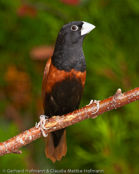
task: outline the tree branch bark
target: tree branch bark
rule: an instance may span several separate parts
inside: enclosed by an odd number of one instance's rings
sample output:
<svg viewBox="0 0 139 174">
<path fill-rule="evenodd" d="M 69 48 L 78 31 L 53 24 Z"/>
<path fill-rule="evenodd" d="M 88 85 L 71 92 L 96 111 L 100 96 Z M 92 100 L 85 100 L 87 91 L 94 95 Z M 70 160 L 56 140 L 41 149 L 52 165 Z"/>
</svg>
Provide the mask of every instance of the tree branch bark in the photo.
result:
<svg viewBox="0 0 139 174">
<path fill-rule="evenodd" d="M 97 104 L 94 102 L 80 109 L 68 114 L 61 116 L 54 116 L 46 121 L 45 125 L 46 130 L 43 131 L 47 134 L 56 130 L 64 128 L 84 120 L 90 118 L 95 118 L 99 115 L 103 113 L 111 110 L 116 109 L 132 102 L 139 100 L 139 87 L 124 93 L 121 92 L 121 89 L 118 89 L 114 96 L 112 96 L 99 102 L 99 109 L 97 108 Z M 21 154 L 22 152 L 19 148 L 26 145 L 39 138 L 43 136 L 40 127 L 36 128 L 37 127 L 34 127 L 27 130 L 8 140 L 0 143 L 0 156 L 11 153 L 14 153 Z"/>
</svg>

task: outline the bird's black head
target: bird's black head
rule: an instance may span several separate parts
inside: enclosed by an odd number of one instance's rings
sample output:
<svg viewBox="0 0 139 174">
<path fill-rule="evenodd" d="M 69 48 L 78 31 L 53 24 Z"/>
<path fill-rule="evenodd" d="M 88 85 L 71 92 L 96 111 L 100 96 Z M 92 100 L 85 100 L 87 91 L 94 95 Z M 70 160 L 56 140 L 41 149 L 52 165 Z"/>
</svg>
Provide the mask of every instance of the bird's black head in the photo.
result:
<svg viewBox="0 0 139 174">
<path fill-rule="evenodd" d="M 75 45 L 82 44 L 83 40 L 87 33 L 88 33 L 95 28 L 95 26 L 86 22 L 80 21 L 73 21 L 75 22 L 71 22 L 63 26 L 59 32 L 57 39 L 58 44 L 61 44 L 63 46 L 67 45 L 68 46 L 74 47 Z"/>
<path fill-rule="evenodd" d="M 86 22 L 80 21 L 73 21 L 75 22 L 71 22 L 63 26 L 59 32 L 58 35 L 56 42 L 54 53 L 52 57 L 52 62 L 54 66 L 61 70 L 69 71 L 72 69 L 79 70 L 83 72 L 86 68 L 86 65 L 84 56 L 82 48 L 82 44 L 85 36 L 92 30 L 96 27 L 95 26 Z"/>
</svg>

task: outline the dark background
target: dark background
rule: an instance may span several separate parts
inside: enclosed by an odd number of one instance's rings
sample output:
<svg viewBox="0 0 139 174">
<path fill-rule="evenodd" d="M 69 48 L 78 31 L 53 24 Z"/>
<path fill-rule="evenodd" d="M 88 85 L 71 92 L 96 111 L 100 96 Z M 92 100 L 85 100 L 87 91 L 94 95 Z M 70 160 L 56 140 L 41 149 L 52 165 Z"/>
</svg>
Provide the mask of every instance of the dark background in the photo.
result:
<svg viewBox="0 0 139 174">
<path fill-rule="evenodd" d="M 53 49 L 58 32 L 63 25 L 71 21 L 79 20 L 88 22 L 93 24 L 97 27 L 84 39 L 83 47 L 87 65 L 87 78 L 84 93 L 80 107 L 86 106 L 91 99 L 102 100 L 114 94 L 119 87 L 124 92 L 139 86 L 138 78 L 139 70 L 139 0 L 71 0 L 34 0 L 30 1 L 18 0 L 0 0 L 0 141 L 4 141 L 33 126 L 39 121 L 39 115 L 43 114 L 41 95 L 41 90 L 43 71 L 48 57 L 52 55 Z M 5 155 L 0 158 L 0 172 L 3 169 L 38 169 L 42 170 L 51 169 L 90 169 L 103 170 L 108 174 L 115 174 L 119 173 L 124 174 L 139 174 L 139 103 L 138 101 L 115 110 L 111 111 L 99 116 L 95 120 L 90 119 L 71 126 L 67 128 L 67 144 L 68 148 L 67 155 L 59 162 L 53 163 L 45 157 L 44 151 L 46 142 L 44 138 L 39 139 L 20 149 L 24 152 L 20 155 L 14 154 Z"/>
</svg>

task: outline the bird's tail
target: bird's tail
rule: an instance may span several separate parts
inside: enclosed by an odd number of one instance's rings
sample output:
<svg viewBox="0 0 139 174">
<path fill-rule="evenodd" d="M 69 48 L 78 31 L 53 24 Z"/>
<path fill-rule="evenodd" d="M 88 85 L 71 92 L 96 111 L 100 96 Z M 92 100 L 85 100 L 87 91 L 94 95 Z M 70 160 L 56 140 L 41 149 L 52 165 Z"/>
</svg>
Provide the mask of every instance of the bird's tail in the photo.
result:
<svg viewBox="0 0 139 174">
<path fill-rule="evenodd" d="M 64 156 L 65 156 L 67 151 L 66 138 L 66 131 L 64 128 L 64 131 L 57 146 L 55 148 L 54 142 L 54 138 L 52 134 L 53 133 L 49 133 L 47 138 L 47 142 L 45 150 L 46 157 L 51 159 L 53 162 L 53 164 L 56 160 L 60 161 L 63 155 Z"/>
</svg>

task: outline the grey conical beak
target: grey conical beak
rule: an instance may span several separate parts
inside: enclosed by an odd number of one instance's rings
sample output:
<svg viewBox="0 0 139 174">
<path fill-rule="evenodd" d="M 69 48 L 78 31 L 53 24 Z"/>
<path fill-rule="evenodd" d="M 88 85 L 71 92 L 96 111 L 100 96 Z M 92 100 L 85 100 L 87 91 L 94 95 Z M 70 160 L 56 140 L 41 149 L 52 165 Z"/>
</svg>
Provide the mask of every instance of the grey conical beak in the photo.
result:
<svg viewBox="0 0 139 174">
<path fill-rule="evenodd" d="M 89 23 L 83 21 L 83 23 L 81 31 L 81 35 L 83 35 L 87 34 L 92 31 L 95 27 L 95 26 Z"/>
</svg>

